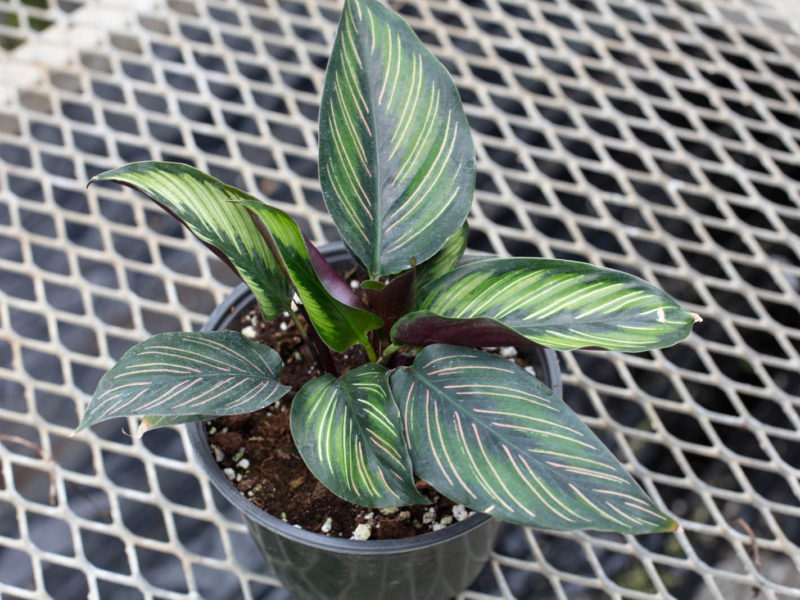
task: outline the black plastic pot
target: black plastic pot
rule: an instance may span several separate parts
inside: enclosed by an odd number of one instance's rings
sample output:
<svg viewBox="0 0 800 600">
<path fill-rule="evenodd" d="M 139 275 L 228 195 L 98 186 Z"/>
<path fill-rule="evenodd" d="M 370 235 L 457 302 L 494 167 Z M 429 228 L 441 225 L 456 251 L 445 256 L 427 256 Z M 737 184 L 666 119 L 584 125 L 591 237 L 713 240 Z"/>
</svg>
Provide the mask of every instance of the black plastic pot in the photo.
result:
<svg viewBox="0 0 800 600">
<path fill-rule="evenodd" d="M 237 490 L 218 467 L 210 450 L 204 423 L 187 424 L 190 441 L 201 466 L 214 486 L 239 510 L 272 572 L 298 600 L 445 600 L 463 590 L 475 579 L 490 556 L 501 522 L 484 514 L 477 514 L 438 531 L 403 539 L 355 541 L 325 536 L 296 528 L 256 507 Z M 203 331 L 231 329 L 238 325 L 242 316 L 254 306 L 254 299 L 248 288 L 242 283 L 212 313 Z M 538 348 L 526 351 L 540 379 L 560 394 L 561 381 L 553 350 Z M 352 265 L 354 261 L 342 243 L 327 245 L 321 250 L 334 267 Z"/>
</svg>

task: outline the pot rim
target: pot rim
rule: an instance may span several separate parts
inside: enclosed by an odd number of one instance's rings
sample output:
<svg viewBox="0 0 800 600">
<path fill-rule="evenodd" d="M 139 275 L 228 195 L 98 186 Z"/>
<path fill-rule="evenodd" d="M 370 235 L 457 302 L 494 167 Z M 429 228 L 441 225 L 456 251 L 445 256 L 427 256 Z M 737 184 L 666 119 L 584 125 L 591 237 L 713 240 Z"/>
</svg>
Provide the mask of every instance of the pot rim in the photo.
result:
<svg viewBox="0 0 800 600">
<path fill-rule="evenodd" d="M 361 555 L 402 553 L 446 542 L 486 523 L 493 516 L 483 513 L 476 513 L 461 521 L 453 523 L 440 530 L 419 534 L 412 537 L 384 540 L 354 540 L 327 536 L 296 527 L 268 513 L 254 504 L 238 491 L 217 465 L 208 443 L 204 420 L 186 424 L 190 444 L 200 465 L 216 489 L 238 510 L 250 520 L 284 537 L 313 546 L 336 552 Z M 240 283 L 214 310 L 200 331 L 213 331 L 252 302 L 250 290 L 245 283 Z M 542 365 L 546 369 L 545 378 L 553 383 L 552 388 L 560 388 L 561 382 L 555 353 L 552 349 L 534 348 L 541 355 Z M 329 259 L 353 259 L 342 242 L 335 242 L 321 246 L 320 251 Z"/>
</svg>

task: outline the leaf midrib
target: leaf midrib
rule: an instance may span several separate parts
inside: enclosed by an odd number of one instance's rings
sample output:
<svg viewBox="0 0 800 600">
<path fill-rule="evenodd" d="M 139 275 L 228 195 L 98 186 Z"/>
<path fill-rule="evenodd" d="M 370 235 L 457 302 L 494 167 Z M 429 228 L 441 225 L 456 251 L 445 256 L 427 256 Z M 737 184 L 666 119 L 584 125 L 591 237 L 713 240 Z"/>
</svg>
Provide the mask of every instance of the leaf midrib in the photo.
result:
<svg viewBox="0 0 800 600">
<path fill-rule="evenodd" d="M 371 185 L 373 192 L 373 263 L 370 272 L 370 279 L 376 279 L 379 275 L 382 267 L 380 262 L 383 227 L 383 211 L 381 187 L 382 162 L 380 161 L 379 140 L 383 129 L 376 126 L 376 103 L 369 69 L 354 65 L 354 67 L 361 76 L 357 82 L 365 91 L 365 100 L 368 104 L 369 110 L 365 118 L 369 122 L 373 151 L 368 157 L 368 162 L 372 168 Z M 369 35 L 356 35 L 354 45 L 362 61 L 362 65 L 373 65 L 374 63 L 364 50 L 364 46 L 371 42 Z M 357 22 L 353 4 L 359 0 L 348 0 L 345 5 L 355 28 Z M 364 7 L 365 12 L 370 8 Z M 366 84 L 361 86 L 363 80 Z"/>
<path fill-rule="evenodd" d="M 493 437 L 499 437 L 503 441 L 507 441 L 506 437 L 497 433 L 497 430 L 472 416 L 472 414 L 467 411 L 456 401 L 450 398 L 437 386 L 423 373 L 416 371 L 409 367 L 406 371 L 412 371 L 428 388 L 436 391 L 438 396 L 445 399 L 448 403 L 457 408 L 461 407 L 460 414 L 466 415 L 471 423 L 477 423 L 482 429 L 491 433 Z M 527 449 L 521 449 L 518 444 L 509 441 L 508 445 L 522 455 L 528 457 L 530 454 Z M 532 457 L 532 462 L 539 464 L 542 462 L 540 458 Z M 553 472 L 548 467 L 547 472 Z"/>
<path fill-rule="evenodd" d="M 357 400 L 350 390 L 356 387 L 352 384 L 344 381 L 344 377 L 336 381 L 341 385 L 347 408 L 352 412 L 355 417 L 353 420 L 355 422 L 358 434 L 364 443 L 365 452 L 369 452 L 383 467 L 391 470 L 388 464 L 385 463 L 380 454 L 376 453 L 369 442 L 366 429 L 362 424 L 359 412 L 356 407 Z M 389 371 L 378 374 L 378 377 L 385 380 L 385 388 L 391 395 L 391 388 L 388 381 Z"/>
</svg>

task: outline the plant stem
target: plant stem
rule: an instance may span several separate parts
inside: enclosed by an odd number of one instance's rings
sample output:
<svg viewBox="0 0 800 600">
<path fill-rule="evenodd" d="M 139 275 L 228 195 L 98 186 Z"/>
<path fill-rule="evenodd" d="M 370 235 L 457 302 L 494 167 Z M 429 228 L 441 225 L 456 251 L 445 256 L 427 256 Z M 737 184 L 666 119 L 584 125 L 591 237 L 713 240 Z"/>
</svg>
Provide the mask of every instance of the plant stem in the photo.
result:
<svg viewBox="0 0 800 600">
<path fill-rule="evenodd" d="M 299 333 L 307 345 L 313 349 L 313 345 L 307 333 L 296 312 L 290 309 L 289 313 Z"/>
<path fill-rule="evenodd" d="M 370 343 L 368 343 L 364 345 L 368 358 L 371 362 L 377 362 L 377 357 L 376 353 L 374 349 Z"/>
<path fill-rule="evenodd" d="M 391 344 L 385 348 L 378 362 L 383 363 L 392 355 L 400 349 L 402 345 Z"/>
<path fill-rule="evenodd" d="M 300 322 L 297 314 L 293 311 L 289 311 L 302 337 L 312 353 L 322 367 L 324 371 L 338 377 L 339 374 L 332 357 L 330 350 L 320 337 L 314 328 L 307 313 L 303 307 L 299 308 L 310 328 L 308 333 Z"/>
</svg>

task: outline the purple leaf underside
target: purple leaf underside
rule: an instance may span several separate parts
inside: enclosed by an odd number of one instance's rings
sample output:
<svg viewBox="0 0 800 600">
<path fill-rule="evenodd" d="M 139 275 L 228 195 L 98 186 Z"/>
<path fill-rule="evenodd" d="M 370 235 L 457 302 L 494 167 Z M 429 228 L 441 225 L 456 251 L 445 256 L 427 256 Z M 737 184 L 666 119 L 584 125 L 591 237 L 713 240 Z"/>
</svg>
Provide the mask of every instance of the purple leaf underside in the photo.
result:
<svg viewBox="0 0 800 600">
<path fill-rule="evenodd" d="M 352 290 L 350 286 L 329 263 L 315 246 L 304 235 L 303 239 L 308 252 L 309 258 L 314 270 L 322 283 L 331 295 L 337 300 L 351 307 L 368 310 L 368 308 L 361 298 Z"/>
<path fill-rule="evenodd" d="M 491 318 L 457 319 L 438 316 L 427 312 L 417 312 L 408 315 L 397 322 L 392 330 L 392 338 L 394 342 L 413 346 L 424 346 L 440 343 L 471 347 L 503 346 L 534 347 L 539 345 Z"/>
</svg>

